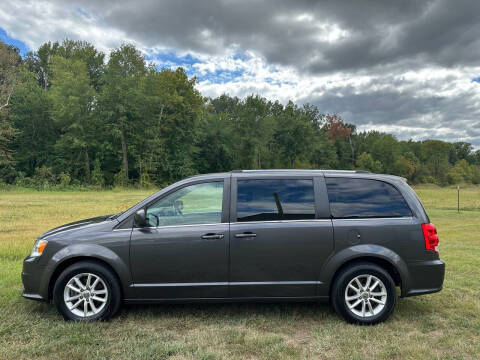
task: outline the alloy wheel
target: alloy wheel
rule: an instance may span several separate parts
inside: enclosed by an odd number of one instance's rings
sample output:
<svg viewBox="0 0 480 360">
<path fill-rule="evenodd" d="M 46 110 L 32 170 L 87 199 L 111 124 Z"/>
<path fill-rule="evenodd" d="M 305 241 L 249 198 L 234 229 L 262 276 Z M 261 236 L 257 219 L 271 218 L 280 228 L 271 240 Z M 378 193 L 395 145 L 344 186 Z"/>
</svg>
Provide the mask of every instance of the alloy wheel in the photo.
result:
<svg viewBox="0 0 480 360">
<path fill-rule="evenodd" d="M 106 306 L 109 294 L 108 289 L 104 281 L 97 275 L 90 273 L 81 273 L 72 277 L 67 283 L 64 290 L 64 301 L 68 309 L 77 316 L 85 318 L 100 313 L 104 308 Z"/>
<path fill-rule="evenodd" d="M 349 282 L 345 290 L 345 303 L 350 311 L 357 316 L 364 318 L 372 317 L 380 313 L 384 309 L 387 302 L 387 291 L 385 285 L 380 279 L 373 275 L 367 274 L 363 274 L 355 277 Z"/>
</svg>

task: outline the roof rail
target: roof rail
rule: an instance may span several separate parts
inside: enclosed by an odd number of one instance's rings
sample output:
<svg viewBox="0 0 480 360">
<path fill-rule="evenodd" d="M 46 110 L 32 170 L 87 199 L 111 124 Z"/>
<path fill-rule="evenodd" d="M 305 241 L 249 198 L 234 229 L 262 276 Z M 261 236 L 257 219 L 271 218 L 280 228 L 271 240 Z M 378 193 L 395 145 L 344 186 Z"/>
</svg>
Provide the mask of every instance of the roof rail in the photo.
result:
<svg viewBox="0 0 480 360">
<path fill-rule="evenodd" d="M 304 171 L 309 172 L 307 171 L 318 172 L 324 172 L 345 173 L 371 173 L 370 171 L 362 170 L 345 170 L 323 169 L 248 169 L 246 170 L 233 170 L 230 172 L 235 173 L 241 173 L 262 172 L 280 172 L 284 171 L 288 172 L 299 171 Z"/>
</svg>

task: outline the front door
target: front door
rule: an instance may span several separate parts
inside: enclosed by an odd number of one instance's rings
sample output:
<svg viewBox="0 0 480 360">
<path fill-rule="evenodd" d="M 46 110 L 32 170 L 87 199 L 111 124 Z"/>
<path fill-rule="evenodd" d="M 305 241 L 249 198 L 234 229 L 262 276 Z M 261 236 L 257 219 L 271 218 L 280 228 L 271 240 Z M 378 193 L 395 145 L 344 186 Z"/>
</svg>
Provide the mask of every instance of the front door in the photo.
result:
<svg viewBox="0 0 480 360">
<path fill-rule="evenodd" d="M 220 298 L 228 296 L 228 276 L 229 224 L 224 212 L 228 209 L 229 179 L 196 183 L 176 189 L 146 207 L 146 213 L 149 227 L 133 228 L 131 240 L 131 266 L 136 296 L 141 299 Z"/>
<path fill-rule="evenodd" d="M 315 199 L 329 205 L 325 194 L 314 194 L 325 187 L 315 186 L 312 178 L 249 179 L 240 177 L 232 181 L 232 221 L 230 229 L 230 296 L 246 298 L 251 297 L 311 297 L 316 296 L 319 284 L 319 272 L 323 263 L 333 251 L 333 233 L 332 222 L 327 216 L 328 212 L 316 205 Z"/>
</svg>

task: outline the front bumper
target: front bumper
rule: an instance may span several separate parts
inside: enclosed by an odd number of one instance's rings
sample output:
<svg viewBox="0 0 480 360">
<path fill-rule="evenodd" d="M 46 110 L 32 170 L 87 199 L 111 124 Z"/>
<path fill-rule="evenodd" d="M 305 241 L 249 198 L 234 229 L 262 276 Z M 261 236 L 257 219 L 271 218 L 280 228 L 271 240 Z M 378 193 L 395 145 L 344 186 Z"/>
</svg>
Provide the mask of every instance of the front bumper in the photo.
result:
<svg viewBox="0 0 480 360">
<path fill-rule="evenodd" d="M 40 301 L 46 301 L 47 299 L 46 292 L 47 294 L 48 290 L 42 289 L 42 276 L 44 272 L 45 266 L 41 266 L 39 263 L 39 258 L 34 258 L 30 257 L 25 258 L 23 263 L 22 276 L 22 281 L 24 288 L 22 295 L 25 298 Z"/>
<path fill-rule="evenodd" d="M 408 286 L 402 290 L 402 296 L 405 297 L 421 295 L 438 292 L 442 290 L 445 273 L 445 263 L 439 259 L 424 261 L 408 263 L 409 277 Z"/>
</svg>

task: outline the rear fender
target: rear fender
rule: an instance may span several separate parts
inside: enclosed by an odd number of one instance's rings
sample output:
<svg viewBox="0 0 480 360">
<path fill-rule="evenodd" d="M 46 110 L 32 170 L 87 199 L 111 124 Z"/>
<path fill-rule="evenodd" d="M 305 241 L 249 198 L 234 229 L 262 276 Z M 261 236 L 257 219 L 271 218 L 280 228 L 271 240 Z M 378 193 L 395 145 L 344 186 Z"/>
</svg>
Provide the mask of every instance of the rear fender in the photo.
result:
<svg viewBox="0 0 480 360">
<path fill-rule="evenodd" d="M 408 289 L 409 272 L 406 264 L 398 254 L 389 249 L 379 245 L 369 244 L 360 244 L 343 249 L 328 259 L 322 268 L 320 282 L 325 285 L 320 288 L 319 296 L 329 296 L 330 288 L 337 272 L 344 264 L 352 261 L 373 258 L 380 259 L 389 263 L 394 267 L 400 276 L 402 291 L 404 289 Z"/>
</svg>

